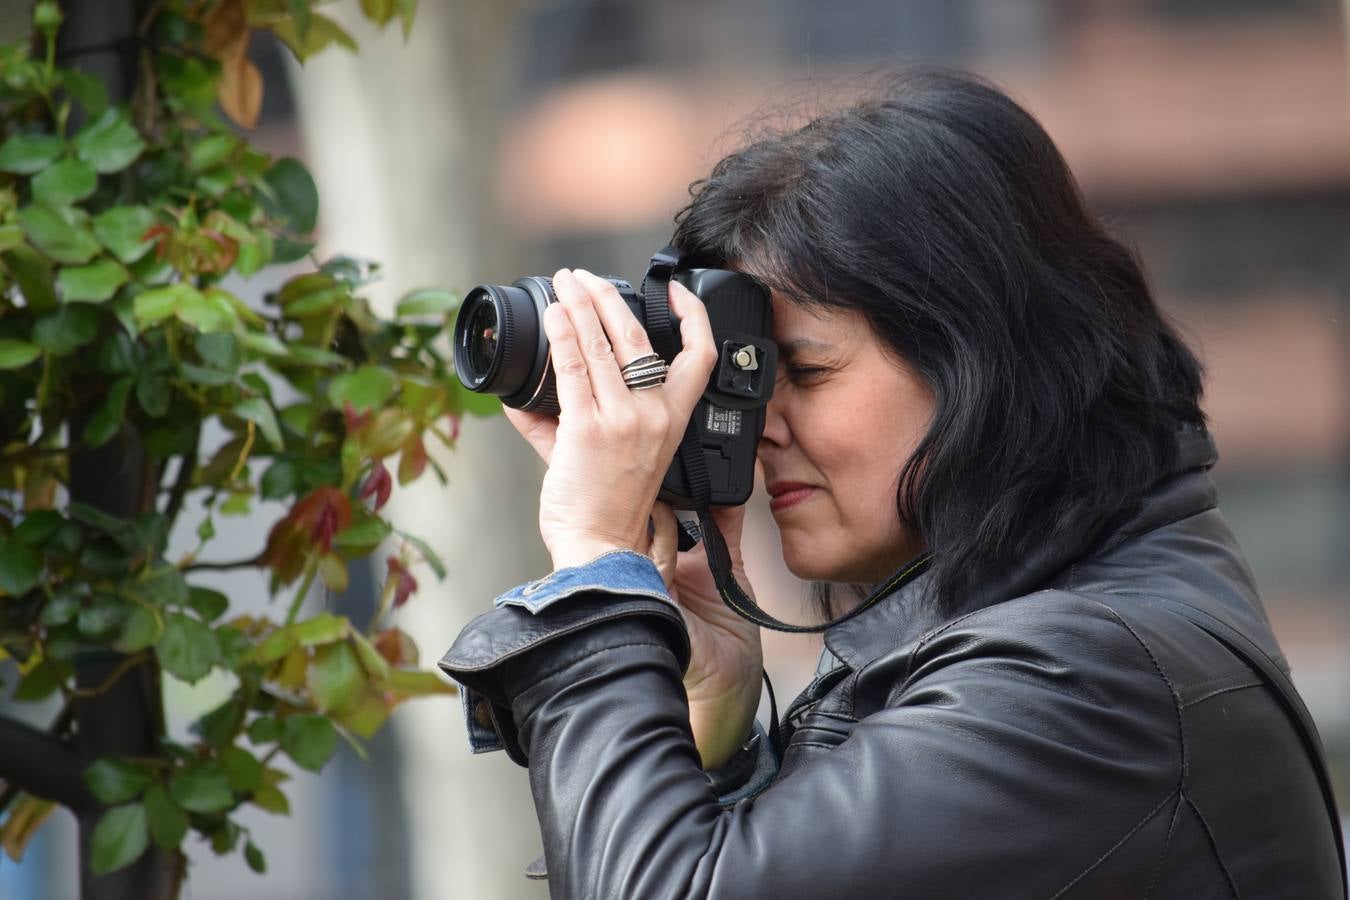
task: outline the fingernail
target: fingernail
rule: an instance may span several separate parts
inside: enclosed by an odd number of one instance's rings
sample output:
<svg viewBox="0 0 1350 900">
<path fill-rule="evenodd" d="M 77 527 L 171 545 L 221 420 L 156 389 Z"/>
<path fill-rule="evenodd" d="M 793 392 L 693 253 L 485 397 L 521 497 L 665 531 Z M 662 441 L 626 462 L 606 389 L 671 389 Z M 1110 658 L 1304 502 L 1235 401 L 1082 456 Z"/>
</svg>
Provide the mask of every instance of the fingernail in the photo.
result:
<svg viewBox="0 0 1350 900">
<path fill-rule="evenodd" d="M 561 268 L 554 275 L 553 280 L 555 283 L 560 282 L 569 283 L 575 280 L 571 272 L 565 268 Z"/>
<path fill-rule="evenodd" d="M 589 277 L 594 278 L 595 276 L 589 271 L 582 268 L 577 268 L 573 270 L 573 274 L 578 277 Z"/>
</svg>

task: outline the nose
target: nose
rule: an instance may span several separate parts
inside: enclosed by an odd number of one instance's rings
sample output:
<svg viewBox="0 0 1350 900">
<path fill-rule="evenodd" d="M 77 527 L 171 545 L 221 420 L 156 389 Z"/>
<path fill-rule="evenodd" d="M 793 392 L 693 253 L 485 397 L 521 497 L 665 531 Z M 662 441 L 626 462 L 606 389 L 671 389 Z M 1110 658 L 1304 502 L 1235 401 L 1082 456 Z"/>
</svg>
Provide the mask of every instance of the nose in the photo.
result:
<svg viewBox="0 0 1350 900">
<path fill-rule="evenodd" d="M 760 441 L 761 448 L 767 444 L 777 448 L 787 447 L 791 441 L 791 433 L 788 425 L 786 404 L 776 391 L 766 406 L 765 425 Z"/>
</svg>

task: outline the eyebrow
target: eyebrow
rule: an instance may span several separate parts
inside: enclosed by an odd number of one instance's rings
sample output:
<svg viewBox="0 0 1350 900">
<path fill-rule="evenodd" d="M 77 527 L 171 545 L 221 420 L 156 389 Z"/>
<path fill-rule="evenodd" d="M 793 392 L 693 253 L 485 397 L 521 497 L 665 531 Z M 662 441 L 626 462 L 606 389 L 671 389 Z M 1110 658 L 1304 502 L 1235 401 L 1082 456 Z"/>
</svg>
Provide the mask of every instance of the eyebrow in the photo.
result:
<svg viewBox="0 0 1350 900">
<path fill-rule="evenodd" d="M 827 342 L 806 338 L 800 338 L 778 343 L 780 356 L 791 356 L 803 351 L 809 351 L 826 352 L 834 349 L 833 345 Z"/>
</svg>

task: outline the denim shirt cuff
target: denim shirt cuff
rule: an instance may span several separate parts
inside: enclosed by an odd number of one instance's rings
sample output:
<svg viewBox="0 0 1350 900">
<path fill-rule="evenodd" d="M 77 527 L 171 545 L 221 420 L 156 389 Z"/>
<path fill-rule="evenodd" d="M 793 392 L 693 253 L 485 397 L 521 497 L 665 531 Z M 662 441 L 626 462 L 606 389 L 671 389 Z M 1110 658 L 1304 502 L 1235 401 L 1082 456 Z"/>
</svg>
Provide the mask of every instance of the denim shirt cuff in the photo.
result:
<svg viewBox="0 0 1350 900">
<path fill-rule="evenodd" d="M 764 727 L 757 720 L 753 723 L 751 736 L 730 760 L 720 768 L 704 772 L 718 797 L 718 803 L 728 809 L 741 801 L 754 798 L 768 788 L 778 775 L 780 764 L 772 749 L 768 734 Z"/>
<path fill-rule="evenodd" d="M 630 550 L 613 550 L 582 565 L 560 569 L 543 578 L 521 585 L 497 597 L 493 605 L 498 608 L 509 605 L 517 606 L 537 614 L 557 602 L 582 592 L 595 592 L 631 596 L 641 596 L 671 602 L 664 582 L 655 564 L 647 557 Z"/>
</svg>

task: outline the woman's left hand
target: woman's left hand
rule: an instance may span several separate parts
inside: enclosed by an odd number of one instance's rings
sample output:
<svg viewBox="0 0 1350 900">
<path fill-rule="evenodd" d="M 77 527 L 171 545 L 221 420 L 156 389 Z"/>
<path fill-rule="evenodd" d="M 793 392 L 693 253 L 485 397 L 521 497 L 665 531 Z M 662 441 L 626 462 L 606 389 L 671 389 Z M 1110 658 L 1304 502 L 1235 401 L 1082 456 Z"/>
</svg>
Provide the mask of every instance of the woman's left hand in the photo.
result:
<svg viewBox="0 0 1350 900">
<path fill-rule="evenodd" d="M 559 302 L 548 306 L 542 319 L 550 343 L 561 414 L 556 418 L 507 408 L 507 417 L 548 463 L 540 498 L 540 533 L 557 569 L 583 564 L 615 548 L 641 552 L 648 545 L 648 520 L 662 481 L 717 359 L 704 303 L 676 282 L 669 284 L 670 304 L 679 321 L 683 348 L 671 364 L 664 386 L 634 392 L 625 385 L 619 367 L 652 351 L 645 331 L 612 285 L 587 271 L 562 269 L 554 275 L 553 288 Z"/>
</svg>

